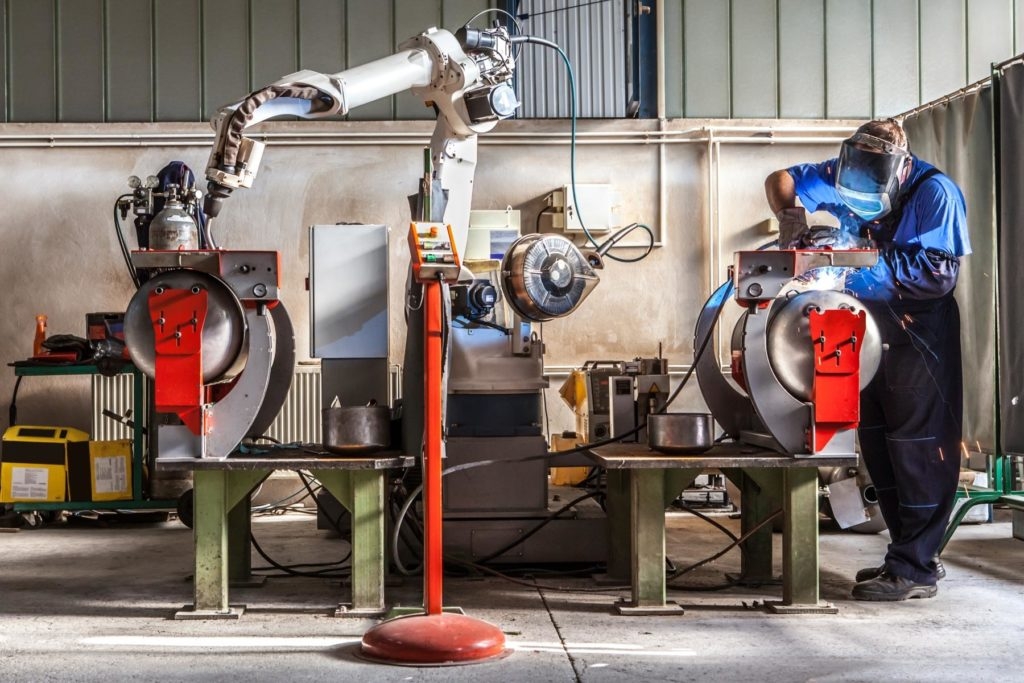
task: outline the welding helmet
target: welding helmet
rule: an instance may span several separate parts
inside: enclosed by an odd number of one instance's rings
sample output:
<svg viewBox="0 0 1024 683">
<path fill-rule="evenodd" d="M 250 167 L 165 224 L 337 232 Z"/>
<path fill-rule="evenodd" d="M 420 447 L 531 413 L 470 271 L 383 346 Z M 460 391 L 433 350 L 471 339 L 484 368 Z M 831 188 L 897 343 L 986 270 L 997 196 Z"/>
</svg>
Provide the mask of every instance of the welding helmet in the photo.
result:
<svg viewBox="0 0 1024 683">
<path fill-rule="evenodd" d="M 867 133 L 857 133 L 842 144 L 836 168 L 836 189 L 843 202 L 864 220 L 872 220 L 888 214 L 895 204 L 900 187 L 901 177 L 910 157 L 909 150 Z"/>
</svg>

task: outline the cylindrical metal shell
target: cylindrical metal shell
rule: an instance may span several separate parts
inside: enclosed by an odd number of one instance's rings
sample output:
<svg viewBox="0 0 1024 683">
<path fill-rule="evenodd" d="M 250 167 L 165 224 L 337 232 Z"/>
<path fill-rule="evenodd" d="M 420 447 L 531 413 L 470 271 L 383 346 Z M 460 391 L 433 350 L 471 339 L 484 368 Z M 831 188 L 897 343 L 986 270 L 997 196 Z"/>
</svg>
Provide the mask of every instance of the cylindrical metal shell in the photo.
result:
<svg viewBox="0 0 1024 683">
<path fill-rule="evenodd" d="M 149 227 L 149 248 L 155 250 L 167 250 L 171 251 L 200 249 L 198 231 L 195 221 L 191 215 L 185 211 L 181 203 L 176 201 L 168 201 L 167 205 L 152 220 Z"/>
<path fill-rule="evenodd" d="M 149 377 L 154 379 L 156 370 L 155 337 L 149 307 L 149 295 L 157 288 L 190 290 L 195 286 L 207 291 L 207 314 L 203 323 L 202 346 L 203 383 L 208 384 L 231 379 L 239 373 L 244 365 L 247 353 L 246 339 L 247 329 L 244 312 L 238 298 L 224 282 L 210 274 L 184 269 L 174 269 L 157 274 L 141 286 L 129 303 L 124 322 L 125 342 L 133 363 Z"/>
<path fill-rule="evenodd" d="M 813 309 L 826 310 L 845 307 L 855 313 L 866 312 L 866 328 L 863 340 L 859 341 L 860 383 L 861 390 L 867 386 L 876 373 L 880 363 L 882 350 L 880 334 L 876 322 L 859 300 L 847 294 L 832 290 L 809 290 L 786 299 L 778 299 L 773 305 L 770 313 L 772 317 L 767 327 L 767 349 L 770 364 L 780 383 L 794 396 L 805 401 L 812 401 L 814 377 L 814 351 L 810 333 L 809 311 Z"/>
</svg>

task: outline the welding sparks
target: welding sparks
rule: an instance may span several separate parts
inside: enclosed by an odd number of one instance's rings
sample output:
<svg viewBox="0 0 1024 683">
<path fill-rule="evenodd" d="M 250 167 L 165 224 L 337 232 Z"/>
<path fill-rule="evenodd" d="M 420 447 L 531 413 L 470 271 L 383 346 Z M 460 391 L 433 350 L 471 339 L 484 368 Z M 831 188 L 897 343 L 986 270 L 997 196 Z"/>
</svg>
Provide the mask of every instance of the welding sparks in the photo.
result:
<svg viewBox="0 0 1024 683">
<path fill-rule="evenodd" d="M 807 271 L 796 279 L 808 290 L 820 291 L 829 290 L 841 291 L 845 288 L 847 276 L 849 272 L 848 268 L 832 266 L 826 266 Z"/>
</svg>

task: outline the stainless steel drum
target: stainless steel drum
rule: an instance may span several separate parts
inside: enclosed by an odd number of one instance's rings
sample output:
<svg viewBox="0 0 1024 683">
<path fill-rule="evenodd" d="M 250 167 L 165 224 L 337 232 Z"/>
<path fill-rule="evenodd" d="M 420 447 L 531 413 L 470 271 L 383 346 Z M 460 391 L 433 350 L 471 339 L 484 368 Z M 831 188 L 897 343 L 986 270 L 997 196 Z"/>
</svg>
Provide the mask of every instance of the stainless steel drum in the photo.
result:
<svg viewBox="0 0 1024 683">
<path fill-rule="evenodd" d="M 323 444 L 327 451 L 347 455 L 361 455 L 373 453 L 390 447 L 390 411 L 388 407 L 374 404 L 365 406 L 342 406 L 323 409 L 322 419 Z"/>
<path fill-rule="evenodd" d="M 845 308 L 855 313 L 866 311 L 863 303 L 849 295 L 834 290 L 809 290 L 786 299 L 778 299 L 772 306 L 767 332 L 767 349 L 770 364 L 780 383 L 794 396 L 805 401 L 812 400 L 814 376 L 814 353 L 810 335 L 809 311 L 813 309 L 825 310 Z M 864 339 L 860 341 L 860 365 L 859 376 L 861 389 L 867 386 L 876 373 L 880 363 L 882 350 L 879 330 L 872 316 L 867 313 Z"/>
<path fill-rule="evenodd" d="M 503 289 L 508 300 L 515 310 L 526 319 L 541 322 L 568 315 L 586 298 L 600 280 L 582 252 L 564 235 L 535 233 L 521 237 L 508 249 L 501 264 Z"/>
<path fill-rule="evenodd" d="M 155 337 L 149 311 L 149 295 L 158 288 L 191 290 L 194 286 L 207 291 L 207 313 L 202 332 L 202 350 L 203 382 L 207 384 L 231 379 L 239 373 L 244 365 L 247 351 L 246 341 L 247 327 L 241 302 L 224 282 L 212 275 L 187 269 L 176 269 L 159 273 L 141 286 L 129 303 L 124 321 L 125 341 L 133 363 L 149 377 L 154 379 L 156 362 Z"/>
<path fill-rule="evenodd" d="M 649 447 L 660 452 L 670 454 L 698 454 L 709 450 L 713 445 L 713 421 L 710 413 L 661 413 L 648 416 L 647 426 Z"/>
</svg>

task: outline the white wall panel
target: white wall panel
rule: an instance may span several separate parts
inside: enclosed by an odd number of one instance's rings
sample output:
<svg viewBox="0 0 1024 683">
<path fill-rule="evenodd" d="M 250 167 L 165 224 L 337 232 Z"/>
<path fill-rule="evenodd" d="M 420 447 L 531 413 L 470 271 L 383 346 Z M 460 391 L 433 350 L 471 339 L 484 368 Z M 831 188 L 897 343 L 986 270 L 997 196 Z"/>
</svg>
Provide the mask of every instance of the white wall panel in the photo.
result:
<svg viewBox="0 0 1024 683">
<path fill-rule="evenodd" d="M 910 109 L 920 103 L 918 24 L 918 0 L 887 0 L 883 3 L 875 2 L 872 14 L 872 46 L 874 105 L 874 116 L 890 116 Z"/>
<path fill-rule="evenodd" d="M 826 117 L 831 118 L 856 117 L 869 118 L 874 110 L 872 42 L 872 0 L 827 0 L 825 9 L 826 31 Z"/>
<path fill-rule="evenodd" d="M 825 118 L 825 56 L 824 3 L 820 0 L 779 0 L 779 115 L 784 118 Z"/>
<path fill-rule="evenodd" d="M 731 16 L 730 62 L 731 66 L 732 116 L 736 118 L 774 118 L 778 116 L 778 90 L 779 68 L 777 35 L 778 21 L 776 0 L 733 0 Z"/>
<path fill-rule="evenodd" d="M 927 102 L 963 87 L 967 81 L 966 40 L 966 17 L 964 0 L 928 0 L 926 8 L 920 15 L 920 33 L 921 101 Z"/>
<path fill-rule="evenodd" d="M 1014 54 L 1013 0 L 967 0 L 967 77 L 969 82 L 974 82 L 990 75 L 992 62 L 1001 62 Z"/>
</svg>

